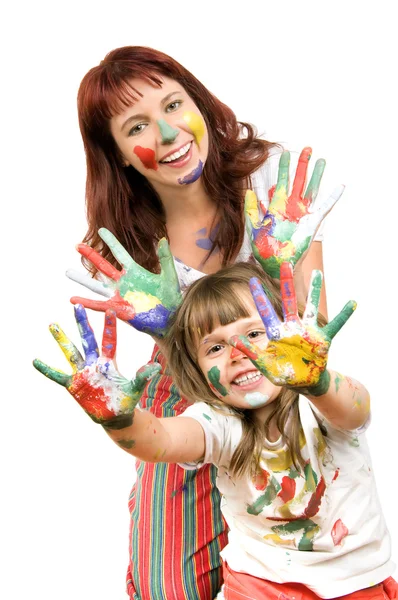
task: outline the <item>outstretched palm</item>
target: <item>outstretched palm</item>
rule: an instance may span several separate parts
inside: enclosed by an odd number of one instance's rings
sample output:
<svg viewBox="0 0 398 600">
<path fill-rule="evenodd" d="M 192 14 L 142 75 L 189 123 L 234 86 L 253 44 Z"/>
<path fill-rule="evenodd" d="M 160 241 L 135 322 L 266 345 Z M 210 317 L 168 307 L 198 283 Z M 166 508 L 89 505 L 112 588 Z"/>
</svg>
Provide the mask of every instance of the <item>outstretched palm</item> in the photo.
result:
<svg viewBox="0 0 398 600">
<path fill-rule="evenodd" d="M 313 270 L 307 302 L 302 319 L 298 315 L 296 297 L 293 280 L 293 269 L 291 263 L 283 263 L 281 267 L 281 288 L 284 319 L 282 323 L 257 278 L 252 278 L 250 282 L 251 291 L 258 310 L 265 327 L 269 343 L 263 350 L 251 343 L 243 336 L 231 338 L 230 343 L 247 355 L 261 372 L 276 385 L 286 386 L 319 395 L 327 392 L 328 382 L 326 368 L 329 349 L 332 340 L 355 310 L 357 304 L 353 301 L 349 301 L 339 314 L 330 323 L 320 328 L 317 323 L 318 310 L 322 280 L 322 272 Z"/>
<path fill-rule="evenodd" d="M 70 298 L 73 304 L 79 303 L 86 307 L 99 311 L 114 310 L 118 318 L 127 322 L 138 330 L 160 338 L 164 336 L 167 330 L 170 318 L 177 308 L 181 301 L 181 293 L 172 255 L 167 240 L 163 237 L 158 243 L 158 255 L 161 267 L 161 274 L 153 274 L 137 264 L 111 232 L 103 228 L 98 231 L 100 236 L 109 247 L 115 257 L 122 266 L 122 271 L 118 270 L 94 250 L 84 243 L 77 246 L 78 251 L 95 265 L 99 272 L 102 281 L 96 280 L 72 270 L 67 272 L 68 277 L 82 284 L 86 287 L 110 299 L 103 301 L 99 301 L 78 297 Z"/>
<path fill-rule="evenodd" d="M 52 368 L 37 359 L 33 362 L 34 367 L 50 379 L 65 387 L 91 418 L 98 423 L 109 423 L 124 415 L 130 415 L 137 404 L 148 380 L 160 370 L 160 365 L 150 363 L 138 371 L 135 380 L 131 381 L 123 377 L 118 371 L 115 363 L 116 345 L 116 317 L 114 312 L 106 311 L 102 345 L 102 352 L 100 356 L 93 330 L 88 321 L 85 309 L 78 304 L 75 308 L 75 316 L 82 342 L 85 359 L 57 324 L 50 325 L 50 331 L 62 350 L 73 370 L 71 375 Z"/>
<path fill-rule="evenodd" d="M 340 197 L 344 190 L 344 186 L 340 185 L 335 189 L 327 200 L 317 209 L 312 209 L 318 193 L 325 165 L 324 159 L 320 159 L 316 162 L 311 179 L 304 194 L 304 188 L 312 149 L 308 147 L 303 149 L 300 155 L 291 194 L 289 196 L 289 176 L 290 154 L 287 150 L 283 152 L 280 159 L 277 183 L 270 199 L 270 203 L 264 217 L 260 219 L 257 197 L 253 191 L 248 190 L 245 199 L 246 222 L 251 236 L 253 254 L 265 271 L 274 278 L 280 278 L 280 266 L 284 261 L 288 261 L 294 266 L 304 255 L 308 249 L 321 222 Z"/>
</svg>

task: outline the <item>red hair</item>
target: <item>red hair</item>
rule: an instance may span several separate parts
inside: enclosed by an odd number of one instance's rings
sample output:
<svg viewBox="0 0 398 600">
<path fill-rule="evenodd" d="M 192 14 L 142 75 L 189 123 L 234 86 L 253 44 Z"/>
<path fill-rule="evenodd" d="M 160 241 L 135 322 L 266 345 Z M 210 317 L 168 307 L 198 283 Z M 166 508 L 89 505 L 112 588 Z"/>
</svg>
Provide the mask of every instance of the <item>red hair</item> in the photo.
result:
<svg viewBox="0 0 398 600">
<path fill-rule="evenodd" d="M 116 261 L 97 233 L 100 226 L 109 229 L 138 263 L 151 271 L 159 270 L 155 243 L 162 237 L 167 237 L 164 212 L 160 199 L 144 176 L 132 167 L 123 168 L 120 153 L 110 131 L 110 118 L 133 104 L 141 94 L 130 83 L 133 78 L 141 78 L 160 88 L 164 76 L 174 80 L 182 86 L 198 107 L 206 123 L 209 133 L 209 152 L 202 175 L 205 190 L 216 203 L 220 217 L 218 231 L 213 247 L 221 250 L 224 265 L 229 264 L 238 252 L 244 237 L 243 200 L 250 175 L 266 160 L 272 143 L 258 138 L 255 130 L 250 124 L 238 122 L 233 111 L 208 91 L 205 86 L 180 64 L 168 55 L 148 47 L 128 46 L 111 51 L 99 65 L 91 69 L 82 80 L 78 94 L 78 116 L 87 162 L 86 203 L 88 230 L 83 240 L 116 266 Z"/>
</svg>

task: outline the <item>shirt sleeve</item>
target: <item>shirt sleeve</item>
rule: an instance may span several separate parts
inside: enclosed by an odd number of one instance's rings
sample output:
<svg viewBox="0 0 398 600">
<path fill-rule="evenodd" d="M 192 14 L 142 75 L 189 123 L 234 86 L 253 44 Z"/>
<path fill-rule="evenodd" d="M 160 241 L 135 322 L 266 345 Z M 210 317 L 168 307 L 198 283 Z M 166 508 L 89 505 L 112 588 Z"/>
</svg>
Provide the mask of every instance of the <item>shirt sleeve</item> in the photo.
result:
<svg viewBox="0 0 398 600">
<path fill-rule="evenodd" d="M 185 469 L 195 469 L 199 468 L 205 464 L 211 463 L 218 467 L 221 465 L 228 466 L 234 451 L 240 440 L 242 429 L 240 419 L 226 409 L 225 410 L 229 412 L 221 412 L 202 402 L 191 404 L 180 416 L 193 418 L 199 422 L 203 429 L 205 437 L 205 453 L 204 458 L 200 461 L 189 463 L 178 463 Z"/>
</svg>

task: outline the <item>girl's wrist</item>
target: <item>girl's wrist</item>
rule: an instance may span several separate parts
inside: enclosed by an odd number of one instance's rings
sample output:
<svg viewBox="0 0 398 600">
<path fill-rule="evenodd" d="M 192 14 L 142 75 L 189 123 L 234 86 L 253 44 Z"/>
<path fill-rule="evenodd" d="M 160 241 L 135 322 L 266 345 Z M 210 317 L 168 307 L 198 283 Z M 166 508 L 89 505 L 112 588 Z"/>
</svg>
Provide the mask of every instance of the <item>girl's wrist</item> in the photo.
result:
<svg viewBox="0 0 398 600">
<path fill-rule="evenodd" d="M 307 396 L 318 397 L 324 395 L 328 392 L 330 384 L 330 375 L 329 371 L 325 369 L 321 374 L 319 379 L 317 383 L 313 386 L 302 388 L 298 387 L 292 388 L 299 393 Z"/>
</svg>

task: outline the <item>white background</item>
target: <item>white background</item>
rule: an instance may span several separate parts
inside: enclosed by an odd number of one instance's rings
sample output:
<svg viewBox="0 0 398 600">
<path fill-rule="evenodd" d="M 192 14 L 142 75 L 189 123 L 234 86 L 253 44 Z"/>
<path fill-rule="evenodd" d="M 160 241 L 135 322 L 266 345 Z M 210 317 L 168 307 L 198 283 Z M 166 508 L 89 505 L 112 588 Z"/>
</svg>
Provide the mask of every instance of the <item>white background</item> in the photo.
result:
<svg viewBox="0 0 398 600">
<path fill-rule="evenodd" d="M 243 120 L 254 123 L 266 137 L 297 150 L 311 144 L 315 155 L 327 158 L 327 178 L 334 183 L 346 183 L 346 191 L 328 219 L 324 249 L 329 311 L 331 318 L 351 298 L 358 300 L 358 310 L 333 344 L 329 366 L 364 381 L 373 399 L 373 422 L 368 435 L 383 509 L 392 535 L 394 560 L 398 560 L 398 527 L 396 518 L 397 472 L 397 376 L 396 355 L 397 323 L 394 287 L 397 212 L 396 175 L 397 152 L 396 83 L 398 51 L 394 2 L 316 1 L 172 2 L 82 1 L 78 3 L 16 2 L 2 13 L 1 106 L 2 305 L 1 482 L 1 541 L 3 553 L 0 597 L 8 600 L 30 598 L 45 600 L 123 600 L 128 551 L 128 495 L 134 476 L 133 459 L 110 442 L 100 427 L 91 422 L 63 389 L 39 375 L 30 364 L 35 356 L 57 368 L 69 368 L 46 326 L 57 320 L 72 339 L 78 341 L 69 297 L 83 292 L 63 274 L 68 267 L 81 268 L 75 246 L 85 234 L 84 190 L 85 162 L 76 116 L 76 94 L 83 75 L 112 49 L 125 45 L 146 45 L 162 50 L 180 61 Z M 151 341 L 125 325 L 119 325 L 119 363 L 124 374 L 131 376 L 150 356 Z M 91 321 L 100 338 L 103 317 L 92 313 Z"/>
</svg>

